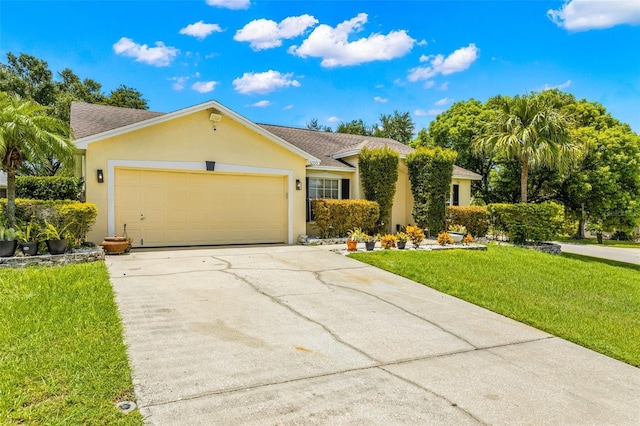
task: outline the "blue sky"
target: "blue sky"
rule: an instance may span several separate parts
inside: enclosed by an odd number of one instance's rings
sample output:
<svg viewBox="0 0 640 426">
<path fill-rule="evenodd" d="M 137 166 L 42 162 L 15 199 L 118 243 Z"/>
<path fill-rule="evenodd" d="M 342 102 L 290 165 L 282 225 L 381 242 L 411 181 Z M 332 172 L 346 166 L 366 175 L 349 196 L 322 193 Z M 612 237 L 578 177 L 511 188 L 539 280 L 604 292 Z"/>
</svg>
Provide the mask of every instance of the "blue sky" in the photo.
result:
<svg viewBox="0 0 640 426">
<path fill-rule="evenodd" d="M 287 1 L 233 0 L 148 1 L 0 1 L 0 55 L 6 63 L 6 53 L 27 53 L 47 61 L 51 70 L 57 73 L 67 66 L 82 78 L 91 78 L 101 83 L 106 93 L 123 83 L 142 92 L 151 110 L 169 112 L 213 99 L 256 122 L 302 127 L 313 118 L 334 128 L 341 122 L 361 118 L 368 124 L 376 123 L 381 113 L 410 112 L 416 124 L 416 133 L 455 101 L 473 98 L 483 101 L 496 94 L 515 95 L 556 86 L 579 97 L 602 103 L 614 117 L 630 124 L 635 132 L 640 132 L 640 0 L 502 1 Z"/>
</svg>

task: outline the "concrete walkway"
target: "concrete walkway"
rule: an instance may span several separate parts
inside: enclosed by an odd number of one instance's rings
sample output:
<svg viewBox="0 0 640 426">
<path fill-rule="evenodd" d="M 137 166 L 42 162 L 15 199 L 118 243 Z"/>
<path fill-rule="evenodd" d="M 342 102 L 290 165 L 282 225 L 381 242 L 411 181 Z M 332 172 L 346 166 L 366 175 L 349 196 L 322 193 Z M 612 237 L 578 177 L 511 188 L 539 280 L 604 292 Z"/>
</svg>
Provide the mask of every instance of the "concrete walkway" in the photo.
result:
<svg viewBox="0 0 640 426">
<path fill-rule="evenodd" d="M 430 424 L 436 425 L 587 424 L 640 425 L 640 370 L 418 284 L 317 247 L 271 247 L 141 252 L 106 259 L 124 324 L 138 403 L 148 425 L 325 424 Z"/>
<path fill-rule="evenodd" d="M 640 264 L 640 249 L 636 248 L 630 248 L 610 247 L 586 244 L 557 243 L 561 245 L 561 249 L 563 253 L 571 253 L 588 256 L 635 264 Z"/>
</svg>

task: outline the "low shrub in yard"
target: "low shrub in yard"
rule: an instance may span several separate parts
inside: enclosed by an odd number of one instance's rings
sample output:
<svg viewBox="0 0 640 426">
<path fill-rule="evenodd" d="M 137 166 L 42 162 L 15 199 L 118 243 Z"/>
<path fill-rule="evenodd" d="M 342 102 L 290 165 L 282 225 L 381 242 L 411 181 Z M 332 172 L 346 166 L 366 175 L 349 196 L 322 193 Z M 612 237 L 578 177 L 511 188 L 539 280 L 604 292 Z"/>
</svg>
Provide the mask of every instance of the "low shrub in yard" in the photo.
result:
<svg viewBox="0 0 640 426">
<path fill-rule="evenodd" d="M 487 208 L 494 233 L 505 232 L 510 241 L 516 244 L 526 244 L 529 242 L 538 242 L 551 239 L 562 225 L 564 221 L 564 209 L 561 205 L 551 202 L 536 204 L 529 203 L 509 204 L 489 204 Z"/>
<path fill-rule="evenodd" d="M 376 227 L 379 217 L 380 212 L 378 203 L 372 201 L 358 200 L 312 199 L 312 204 L 319 233 L 322 238 L 335 237 L 342 237 L 346 236 L 348 231 L 357 227 L 361 228 L 366 232 L 372 232 Z"/>
<path fill-rule="evenodd" d="M 16 179 L 16 198 L 47 200 L 74 200 L 79 201 L 83 192 L 82 187 L 82 180 L 74 177 L 50 176 L 18 176 Z"/>
<path fill-rule="evenodd" d="M 483 237 L 487 234 L 489 227 L 489 217 L 486 206 L 447 206 L 447 225 L 458 224 L 465 226 L 468 232 L 475 237 Z"/>
</svg>

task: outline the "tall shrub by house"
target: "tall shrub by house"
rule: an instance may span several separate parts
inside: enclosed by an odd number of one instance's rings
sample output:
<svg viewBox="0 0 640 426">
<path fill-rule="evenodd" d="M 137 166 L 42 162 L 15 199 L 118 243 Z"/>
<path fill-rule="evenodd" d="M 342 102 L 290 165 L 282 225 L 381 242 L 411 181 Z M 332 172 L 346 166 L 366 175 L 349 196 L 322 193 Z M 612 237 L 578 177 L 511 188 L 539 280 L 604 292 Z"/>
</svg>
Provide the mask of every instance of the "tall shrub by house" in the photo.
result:
<svg viewBox="0 0 640 426">
<path fill-rule="evenodd" d="M 412 211 L 413 216 L 419 226 L 429 230 L 429 235 L 437 235 L 439 231 L 445 229 L 446 202 L 449 198 L 453 169 L 457 155 L 455 151 L 439 147 L 431 148 L 422 147 L 407 156 L 407 164 L 411 188 L 414 198 L 414 207 Z"/>
<path fill-rule="evenodd" d="M 379 207 L 376 202 L 363 200 L 312 199 L 316 224 L 319 233 L 322 238 L 335 237 L 345 237 L 350 229 L 358 227 L 369 233 L 373 232 L 379 219 Z"/>
<path fill-rule="evenodd" d="M 82 193 L 82 180 L 74 177 L 58 176 L 18 176 L 16 179 L 16 197 L 23 199 L 56 200 L 80 200 Z"/>
<path fill-rule="evenodd" d="M 377 202 L 380 209 L 380 219 L 381 223 L 378 230 L 382 231 L 387 228 L 391 221 L 391 214 L 398 176 L 399 155 L 395 152 L 386 146 L 381 148 L 368 149 L 365 147 L 361 152 L 359 156 L 359 171 L 365 197 L 368 200 Z"/>
</svg>

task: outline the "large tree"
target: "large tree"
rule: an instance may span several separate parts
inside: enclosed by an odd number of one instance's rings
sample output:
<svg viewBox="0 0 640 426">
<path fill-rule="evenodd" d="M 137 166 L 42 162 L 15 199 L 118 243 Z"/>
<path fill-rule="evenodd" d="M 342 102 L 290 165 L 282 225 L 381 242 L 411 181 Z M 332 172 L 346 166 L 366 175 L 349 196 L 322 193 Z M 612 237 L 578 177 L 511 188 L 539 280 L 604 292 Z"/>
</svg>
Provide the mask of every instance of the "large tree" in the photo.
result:
<svg viewBox="0 0 640 426">
<path fill-rule="evenodd" d="M 458 153 L 456 164 L 468 170 L 474 171 L 482 176 L 482 180 L 477 183 L 473 181 L 474 196 L 491 202 L 491 197 L 489 185 L 489 178 L 491 170 L 495 167 L 495 161 L 491 155 L 477 153 L 472 150 L 472 140 L 483 134 L 486 123 L 492 120 L 499 108 L 495 106 L 502 100 L 501 96 L 491 99 L 484 104 L 473 98 L 467 101 L 460 101 L 455 103 L 447 110 L 437 116 L 429 125 L 428 129 L 423 128 L 411 143 L 413 147 L 423 146 L 448 148 L 454 150 Z"/>
<path fill-rule="evenodd" d="M 517 160 L 520 170 L 520 200 L 525 204 L 528 199 L 527 194 L 529 172 L 531 168 L 546 167 L 557 170 L 566 170 L 577 161 L 583 153 L 583 145 L 571 135 L 572 123 L 570 117 L 547 98 L 538 94 L 533 93 L 503 100 L 501 107 L 494 118 L 487 123 L 484 133 L 473 140 L 474 150 L 480 154 L 489 154 L 500 160 Z"/>
<path fill-rule="evenodd" d="M 7 173 L 7 219 L 9 227 L 15 227 L 16 223 L 15 212 L 15 179 L 17 169 L 26 161 L 33 163 L 39 159 L 44 160 L 52 157 L 65 159 L 71 163 L 75 149 L 73 144 L 67 136 L 68 130 L 66 123 L 54 117 L 47 116 L 47 108 L 31 100 L 23 100 L 18 96 L 0 92 L 0 168 Z"/>
<path fill-rule="evenodd" d="M 337 133 L 341 133 L 352 134 L 356 135 L 369 136 L 373 135 L 373 131 L 371 127 L 367 126 L 362 119 L 355 119 L 351 121 L 346 123 L 342 121 L 338 126 L 336 130 Z"/>
<path fill-rule="evenodd" d="M 374 127 L 373 136 L 390 138 L 407 145 L 411 142 L 415 128 L 415 125 L 408 111 L 401 113 L 396 110 L 395 109 L 393 114 L 380 114 L 380 124 Z"/>
</svg>

